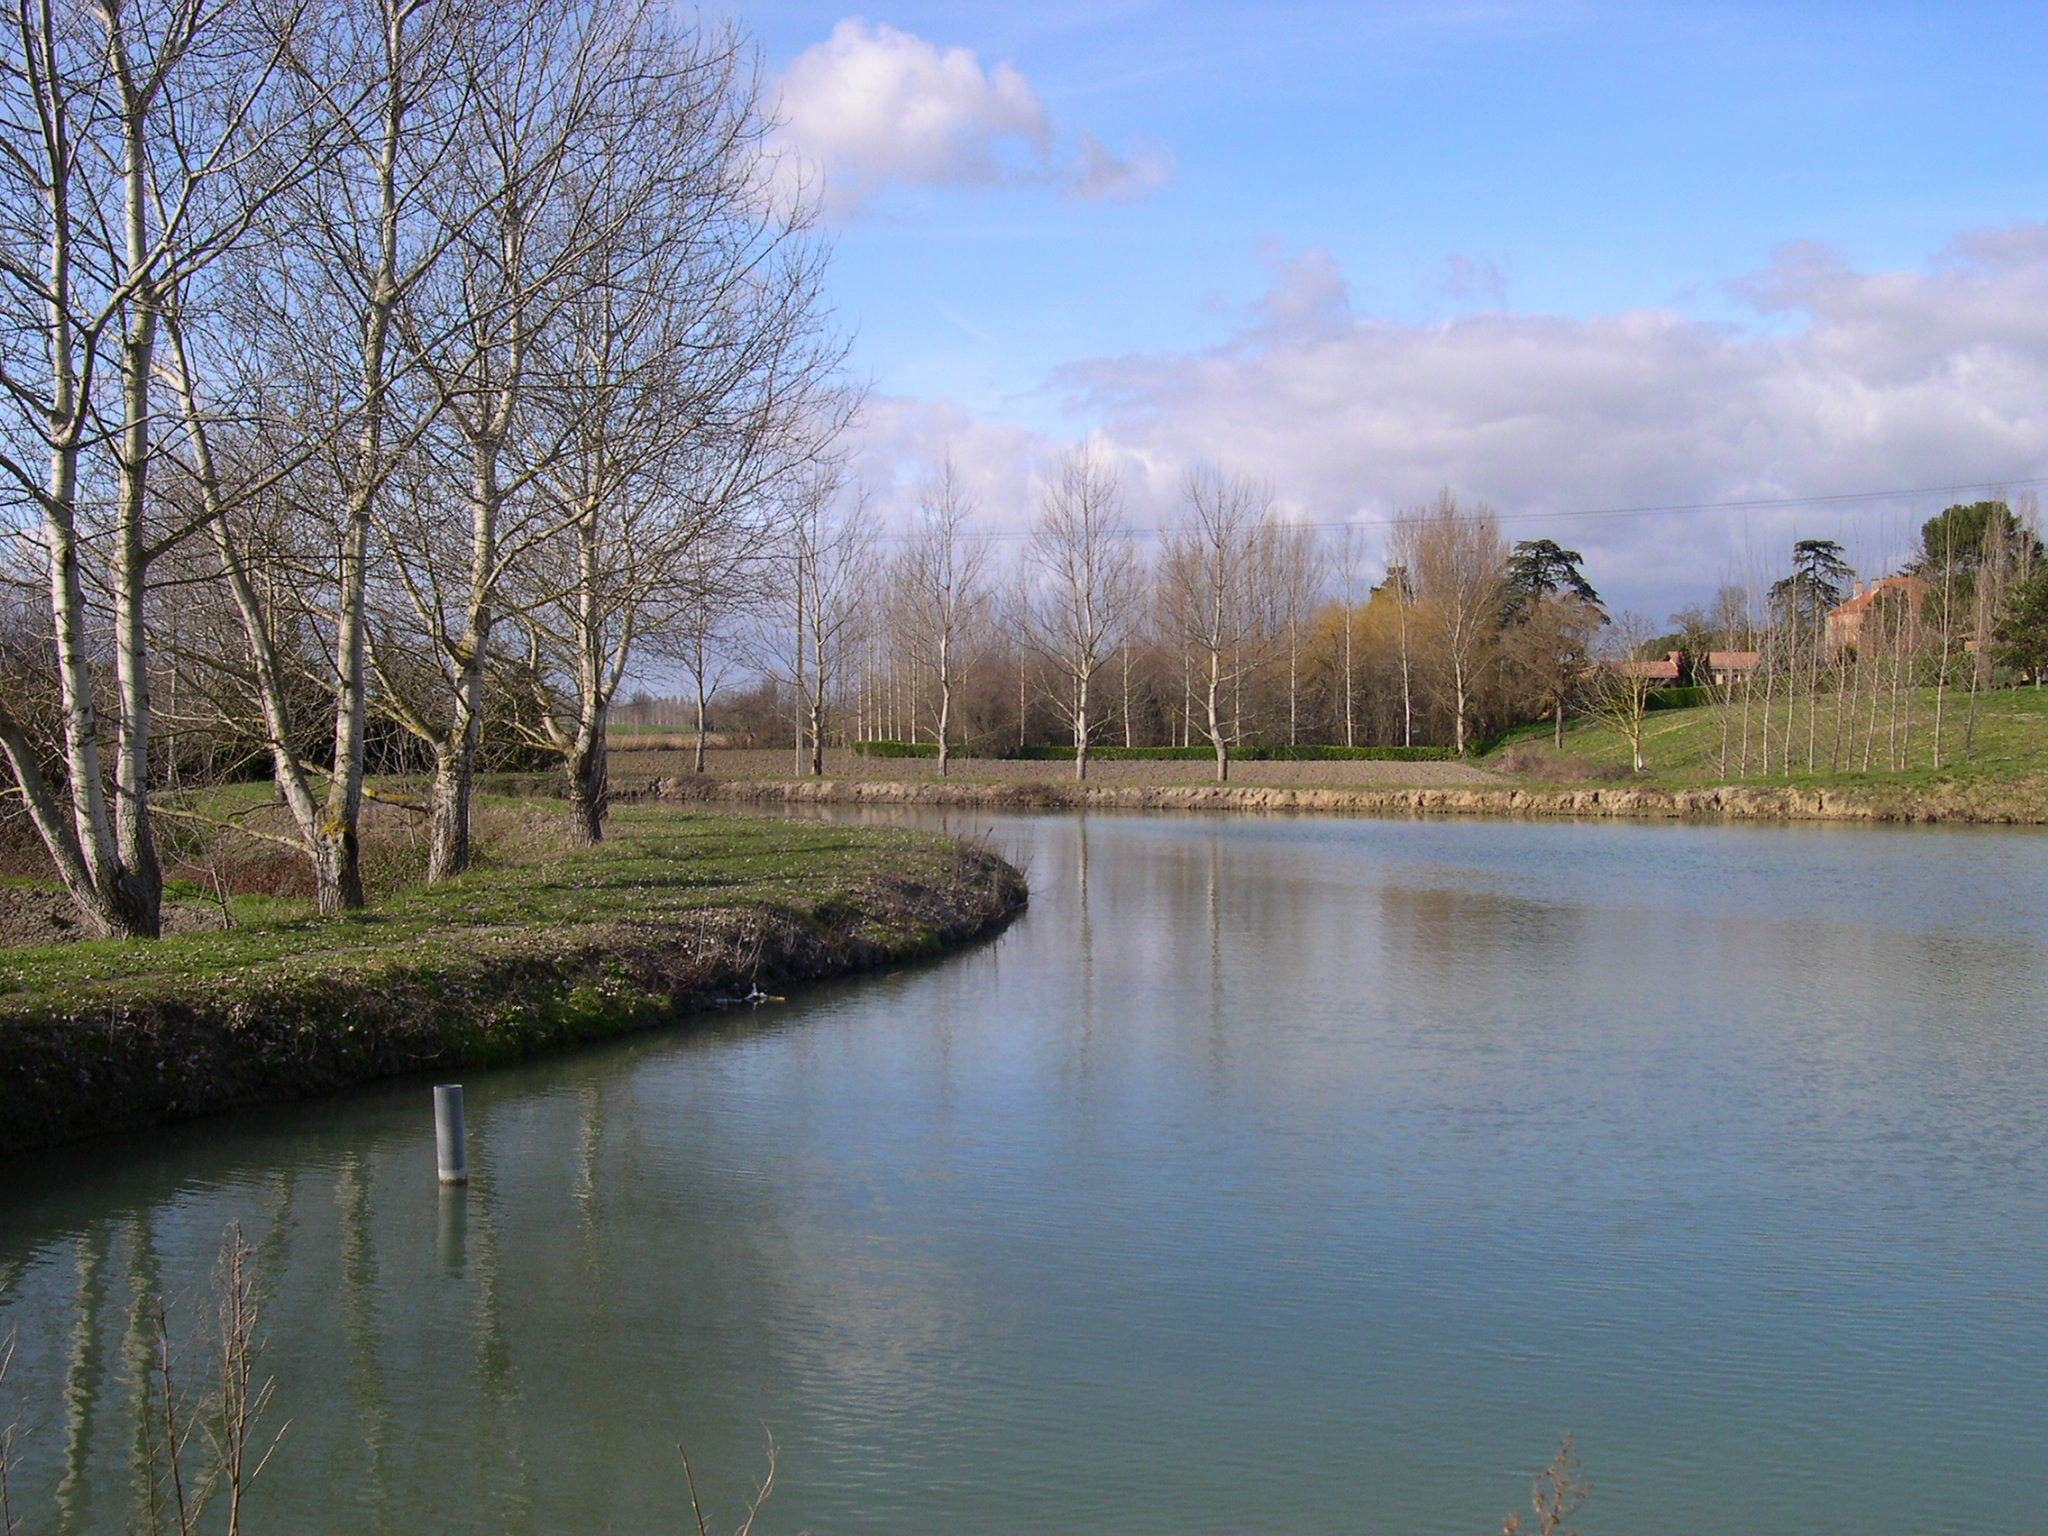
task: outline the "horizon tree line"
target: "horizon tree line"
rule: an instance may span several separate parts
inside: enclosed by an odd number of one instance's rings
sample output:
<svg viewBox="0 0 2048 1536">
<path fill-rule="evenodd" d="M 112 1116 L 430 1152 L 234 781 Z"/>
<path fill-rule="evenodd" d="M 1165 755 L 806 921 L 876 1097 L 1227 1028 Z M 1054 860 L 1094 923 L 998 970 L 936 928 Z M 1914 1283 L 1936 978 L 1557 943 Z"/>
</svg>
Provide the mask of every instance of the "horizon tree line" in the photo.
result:
<svg viewBox="0 0 2048 1536">
<path fill-rule="evenodd" d="M 821 773 L 819 725 L 836 741 L 921 744 L 946 772 L 957 753 L 1069 750 L 1077 778 L 1101 747 L 1168 746 L 1210 753 L 1221 781 L 1240 748 L 1324 745 L 1446 748 L 1458 754 L 1512 726 L 1547 718 L 1558 749 L 1571 714 L 1598 714 L 1639 745 L 1645 700 L 1630 706 L 1617 679 L 1695 688 L 1720 710 L 1729 776 L 1848 764 L 1886 744 L 1874 761 L 1906 766 L 1915 749 L 1906 697 L 1915 686 L 1935 691 L 1935 743 L 1947 743 L 1947 693 L 1968 692 L 1963 754 L 1973 751 L 1976 702 L 1997 674 L 2031 673 L 2022 638 L 2048 626 L 2048 590 L 2030 517 L 1998 502 L 1951 508 L 1931 521 L 1899 574 L 1921 584 L 1882 593 L 1861 642 L 1837 643 L 1828 621 L 1855 577 L 1833 540 L 1796 540 L 1787 573 L 1760 594 L 1725 586 L 1713 605 L 1675 613 L 1664 632 L 1638 614 L 1608 615 L 1580 554 L 1544 537 L 1508 544 L 1491 509 L 1444 494 L 1395 518 L 1381 580 L 1362 582 L 1356 528 L 1322 531 L 1285 520 L 1255 480 L 1200 464 L 1183 478 L 1180 519 L 1150 549 L 1132 530 L 1102 451 L 1082 445 L 1047 473 L 1020 556 L 1004 571 L 950 460 L 922 486 L 912 528 L 893 560 L 869 526 L 871 576 L 850 608 L 840 687 L 823 715 L 808 705 L 806 770 Z M 777 732 L 773 669 L 759 686 L 729 692 L 720 715 L 759 739 Z M 965 576 L 940 592 L 915 573 L 931 563 L 930 521 L 937 506 Z M 1684 659 L 1668 679 L 1644 671 L 1675 651 Z M 2030 622 L 2018 604 L 2030 592 L 2041 610 Z"/>
</svg>

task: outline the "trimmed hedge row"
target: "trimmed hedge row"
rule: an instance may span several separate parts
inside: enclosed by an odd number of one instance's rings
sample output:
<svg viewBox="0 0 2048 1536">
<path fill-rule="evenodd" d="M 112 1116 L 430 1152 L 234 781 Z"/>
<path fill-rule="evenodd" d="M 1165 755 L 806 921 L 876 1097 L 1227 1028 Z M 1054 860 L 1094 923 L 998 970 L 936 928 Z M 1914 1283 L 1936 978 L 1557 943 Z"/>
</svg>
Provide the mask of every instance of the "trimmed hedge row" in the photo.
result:
<svg viewBox="0 0 2048 1536">
<path fill-rule="evenodd" d="M 1703 685 L 1655 689 L 1645 695 L 1645 710 L 1662 710 L 1700 707 L 1712 702 L 1712 691 Z"/>
<path fill-rule="evenodd" d="M 871 739 L 855 741 L 854 750 L 858 756 L 879 759 L 935 759 L 939 753 L 936 744 L 883 739 Z"/>
<path fill-rule="evenodd" d="M 1439 747 L 1347 747 L 1335 745 L 1313 744 L 1292 746 L 1246 746 L 1231 749 L 1231 760 L 1239 762 L 1282 761 L 1445 761 L 1456 757 L 1452 749 Z M 1091 746 L 1089 754 L 1092 761 L 1212 761 L 1215 753 L 1210 745 L 1182 747 L 1149 747 Z M 1002 756 L 1012 760 L 1072 761 L 1074 749 L 1064 746 L 1035 746 L 1009 749 Z"/>
</svg>

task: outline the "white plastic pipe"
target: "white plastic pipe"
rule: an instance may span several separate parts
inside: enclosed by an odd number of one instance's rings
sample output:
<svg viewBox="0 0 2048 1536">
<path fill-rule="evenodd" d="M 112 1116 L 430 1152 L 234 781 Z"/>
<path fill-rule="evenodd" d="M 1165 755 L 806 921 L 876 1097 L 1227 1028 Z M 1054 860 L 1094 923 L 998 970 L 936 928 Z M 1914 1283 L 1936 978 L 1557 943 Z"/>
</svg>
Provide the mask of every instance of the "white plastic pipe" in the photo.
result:
<svg viewBox="0 0 2048 1536">
<path fill-rule="evenodd" d="M 435 1085 L 433 1090 L 436 1146 L 439 1183 L 445 1185 L 460 1185 L 468 1182 L 462 1088 L 461 1084 Z"/>
</svg>

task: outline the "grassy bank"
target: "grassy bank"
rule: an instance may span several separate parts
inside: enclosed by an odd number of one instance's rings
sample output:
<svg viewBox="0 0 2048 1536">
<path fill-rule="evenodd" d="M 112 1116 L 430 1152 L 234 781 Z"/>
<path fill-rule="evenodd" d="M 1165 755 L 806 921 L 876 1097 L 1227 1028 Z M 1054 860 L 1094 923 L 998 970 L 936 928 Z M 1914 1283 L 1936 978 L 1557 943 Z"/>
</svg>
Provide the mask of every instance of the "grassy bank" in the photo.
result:
<svg viewBox="0 0 2048 1536">
<path fill-rule="evenodd" d="M 0 1153 L 257 1102 L 291 1099 L 386 1075 L 504 1062 L 550 1046 L 652 1026 L 748 988 L 846 973 L 935 953 L 993 928 L 1024 904 L 1022 877 L 990 853 L 927 835 L 622 806 L 605 847 L 571 852 L 540 838 L 498 853 L 454 883 L 399 891 L 353 919 L 321 923 L 300 902 L 237 898 L 233 930 L 182 934 L 153 944 L 92 941 L 0 949 Z"/>
<path fill-rule="evenodd" d="M 1933 767 L 1935 700 L 1931 689 L 1902 700 L 1895 744 L 1888 709 L 1871 734 L 1866 714 L 1844 719 L 1838 746 L 1832 700 L 1824 698 L 1811 723 L 1802 701 L 1794 720 L 1792 772 L 1785 771 L 1783 703 L 1773 712 L 1771 770 L 1764 771 L 1760 700 L 1751 717 L 1748 771 L 1742 762 L 1740 714 L 1712 706 L 1656 711 L 1648 719 L 1644 745 L 1648 772 L 1630 772 L 1628 743 L 1613 727 L 1587 718 L 1568 724 L 1563 752 L 1552 750 L 1547 724 L 1516 731 L 1488 755 L 1463 763 L 1297 762 L 1235 765 L 1229 785 L 1215 785 L 1205 764 L 1119 760 L 1093 766 L 1086 783 L 1075 783 L 1051 762 L 967 762 L 942 781 L 926 759 L 879 760 L 832 754 L 823 779 L 791 774 L 786 754 L 714 753 L 711 772 L 700 776 L 658 753 L 620 753 L 624 791 L 671 803 L 930 805 L 1000 809 L 1089 809 L 1809 820 L 2048 824 L 2048 691 L 2002 689 L 1981 698 L 1965 758 L 1966 698 L 1952 693 L 1942 704 L 1942 768 Z M 1872 740 L 1872 768 L 1861 767 L 1865 738 Z M 1817 768 L 1804 767 L 1810 735 Z M 1728 736 L 1727 772 L 1722 771 L 1724 725 Z M 1905 766 L 1888 767 L 1894 750 Z"/>
<path fill-rule="evenodd" d="M 1645 774 L 1630 774 L 1628 744 L 1614 728 L 1585 720 L 1569 723 L 1562 755 L 1551 750 L 1547 727 L 1517 734 L 1488 760 L 1531 787 L 1580 788 L 1592 782 L 1622 790 L 1698 800 L 1701 790 L 1718 789 L 1733 797 L 1805 808 L 1803 814 L 1894 820 L 2048 823 L 2048 690 L 2002 689 L 1979 697 L 1975 729 L 1967 734 L 1968 699 L 1952 689 L 1941 703 L 1941 767 L 1934 766 L 1937 701 L 1932 688 L 1902 696 L 1895 729 L 1889 700 L 1881 701 L 1873 730 L 1867 697 L 1846 710 L 1825 695 L 1810 716 L 1804 699 L 1792 714 L 1788 765 L 1785 706 L 1779 699 L 1771 717 L 1769 763 L 1765 763 L 1761 694 L 1751 707 L 1745 755 L 1742 704 L 1654 712 L 1645 719 Z"/>
</svg>

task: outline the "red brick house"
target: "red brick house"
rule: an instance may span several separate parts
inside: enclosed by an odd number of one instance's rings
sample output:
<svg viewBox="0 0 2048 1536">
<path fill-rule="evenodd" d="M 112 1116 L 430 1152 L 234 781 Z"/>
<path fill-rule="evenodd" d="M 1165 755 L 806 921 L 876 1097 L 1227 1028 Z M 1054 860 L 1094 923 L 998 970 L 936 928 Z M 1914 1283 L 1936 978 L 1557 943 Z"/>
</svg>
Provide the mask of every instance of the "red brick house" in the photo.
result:
<svg viewBox="0 0 2048 1536">
<path fill-rule="evenodd" d="M 1867 583 L 1857 582 L 1849 599 L 1829 611 L 1826 617 L 1826 639 L 1830 648 L 1839 650 L 1855 647 L 1859 642 L 1866 618 L 1881 604 L 1901 603 L 1910 626 L 1917 629 L 1924 604 L 1933 591 L 1931 584 L 1917 576 L 1902 573 Z"/>
</svg>

